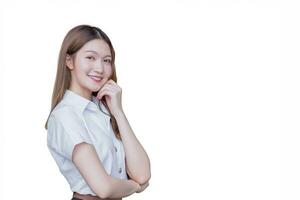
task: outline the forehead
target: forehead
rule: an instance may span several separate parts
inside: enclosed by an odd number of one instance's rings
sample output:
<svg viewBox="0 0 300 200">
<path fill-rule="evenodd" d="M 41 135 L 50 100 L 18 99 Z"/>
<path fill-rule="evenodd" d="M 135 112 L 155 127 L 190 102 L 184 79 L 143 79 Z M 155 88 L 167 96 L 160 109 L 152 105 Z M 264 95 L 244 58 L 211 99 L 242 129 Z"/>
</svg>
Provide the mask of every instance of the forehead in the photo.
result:
<svg viewBox="0 0 300 200">
<path fill-rule="evenodd" d="M 100 55 L 106 56 L 107 55 L 111 55 L 110 49 L 108 45 L 104 40 L 100 39 L 95 39 L 86 43 L 81 49 L 82 52 L 87 53 L 92 53 L 90 52 L 85 52 L 88 51 L 94 51 Z"/>
</svg>

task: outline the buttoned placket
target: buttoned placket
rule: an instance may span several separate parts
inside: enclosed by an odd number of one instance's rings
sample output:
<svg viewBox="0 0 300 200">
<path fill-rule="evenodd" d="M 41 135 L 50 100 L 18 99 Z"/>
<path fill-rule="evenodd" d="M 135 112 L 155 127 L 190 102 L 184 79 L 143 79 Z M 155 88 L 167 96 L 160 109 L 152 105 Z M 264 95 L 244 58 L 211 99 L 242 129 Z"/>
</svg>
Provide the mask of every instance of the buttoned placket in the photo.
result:
<svg viewBox="0 0 300 200">
<path fill-rule="evenodd" d="M 123 164 L 118 161 L 123 158 L 120 158 L 120 156 L 122 156 L 120 151 L 118 151 L 117 144 L 118 141 L 115 140 L 117 140 L 114 134 L 112 128 L 111 130 L 111 126 L 109 120 L 106 119 L 105 116 L 100 116 L 102 117 L 103 117 L 105 122 L 106 122 L 107 127 L 110 134 L 109 135 L 110 138 L 112 139 L 114 147 L 114 150 L 116 154 L 117 160 L 117 165 L 119 166 L 118 169 L 118 173 L 121 174 L 123 170 L 121 164 Z M 97 111 L 95 112 L 100 114 L 98 115 L 101 115 L 99 108 L 97 104 L 99 103 L 100 105 L 100 102 L 97 103 L 93 102 L 92 103 L 90 106 L 91 109 L 95 111 Z M 103 115 L 105 115 L 104 113 Z M 112 135 L 113 133 L 113 137 Z"/>
<path fill-rule="evenodd" d="M 114 146 L 117 158 L 119 168 L 118 169 L 118 173 L 121 174 L 122 172 L 122 165 L 121 167 L 122 161 L 120 164 L 119 160 L 123 159 L 120 157 L 122 156 L 120 150 L 119 152 L 117 146 L 116 148 L 118 141 L 117 142 L 115 138 L 114 140 Z"/>
<path fill-rule="evenodd" d="M 109 130 L 112 136 L 113 144 L 114 142 L 114 147 L 117 158 L 118 166 L 119 166 L 118 171 L 119 174 L 121 174 L 123 169 L 122 168 L 122 162 L 118 162 L 124 158 L 122 158 L 122 154 L 121 151 L 117 148 L 120 148 L 120 141 L 118 140 L 113 132 L 113 129 L 112 131 L 111 126 Z"/>
<path fill-rule="evenodd" d="M 114 149 L 116 156 L 116 157 L 118 168 L 118 174 L 121 174 L 122 172 L 122 162 L 118 162 L 123 158 L 121 158 L 122 154 L 121 156 L 121 151 L 118 150 L 119 145 L 117 144 L 120 142 L 118 142 L 116 137 L 115 137 L 114 133 L 110 133 L 114 135 L 112 136 L 111 137 L 114 145 Z M 112 131 L 111 128 L 110 131 Z"/>
</svg>

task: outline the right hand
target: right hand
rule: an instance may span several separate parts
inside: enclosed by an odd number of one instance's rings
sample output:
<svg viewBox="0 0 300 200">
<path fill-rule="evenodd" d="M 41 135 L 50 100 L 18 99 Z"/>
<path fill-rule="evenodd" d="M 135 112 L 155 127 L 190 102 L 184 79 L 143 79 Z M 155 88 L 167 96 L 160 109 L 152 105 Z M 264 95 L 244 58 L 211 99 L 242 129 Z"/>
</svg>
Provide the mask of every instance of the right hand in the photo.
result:
<svg viewBox="0 0 300 200">
<path fill-rule="evenodd" d="M 149 182 L 147 181 L 145 184 L 141 185 L 140 184 L 140 189 L 135 192 L 138 193 L 139 193 L 143 191 L 149 186 Z"/>
<path fill-rule="evenodd" d="M 140 185 L 135 181 L 131 179 L 128 180 L 134 185 L 135 189 L 135 191 L 137 191 L 141 189 L 141 185 Z"/>
</svg>

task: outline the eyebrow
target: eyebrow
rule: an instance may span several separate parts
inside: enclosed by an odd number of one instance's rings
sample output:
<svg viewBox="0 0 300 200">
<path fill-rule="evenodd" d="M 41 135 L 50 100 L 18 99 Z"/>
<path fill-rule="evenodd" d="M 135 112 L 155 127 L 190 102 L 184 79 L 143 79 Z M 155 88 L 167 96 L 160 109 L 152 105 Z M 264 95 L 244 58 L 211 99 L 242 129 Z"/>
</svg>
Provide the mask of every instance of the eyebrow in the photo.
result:
<svg viewBox="0 0 300 200">
<path fill-rule="evenodd" d="M 91 52 L 97 54 L 98 54 L 98 52 L 91 50 L 87 50 L 84 52 Z M 111 55 L 105 55 L 107 56 L 103 56 L 106 57 L 111 57 Z"/>
</svg>

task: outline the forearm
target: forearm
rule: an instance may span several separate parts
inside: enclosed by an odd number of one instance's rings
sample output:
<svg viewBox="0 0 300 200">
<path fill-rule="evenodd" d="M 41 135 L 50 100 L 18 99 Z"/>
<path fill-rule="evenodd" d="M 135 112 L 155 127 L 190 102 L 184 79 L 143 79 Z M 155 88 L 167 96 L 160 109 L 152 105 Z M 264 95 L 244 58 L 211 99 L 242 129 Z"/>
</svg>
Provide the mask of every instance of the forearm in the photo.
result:
<svg viewBox="0 0 300 200">
<path fill-rule="evenodd" d="M 107 198 L 121 198 L 126 197 L 136 192 L 140 187 L 138 183 L 133 181 L 134 180 L 124 180 L 112 177 L 111 177 L 109 181 L 110 189 Z"/>
<path fill-rule="evenodd" d="M 151 175 L 150 168 L 150 161 L 148 156 L 146 152 L 136 137 L 123 111 L 118 113 L 115 117 L 119 128 L 120 133 L 124 147 L 126 160 L 126 165 L 127 169 L 134 180 L 138 182 L 140 184 L 142 184 L 149 180 Z"/>
</svg>

